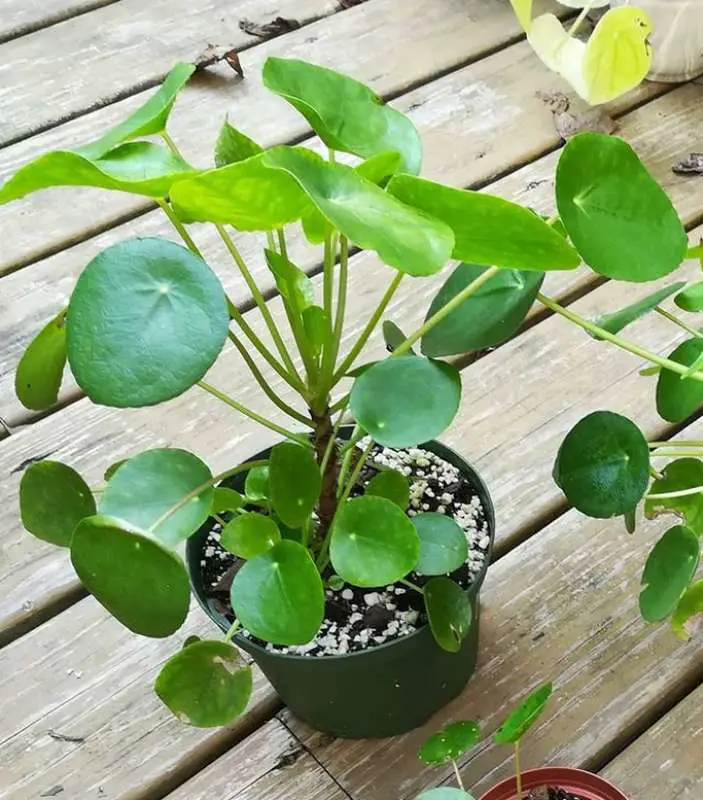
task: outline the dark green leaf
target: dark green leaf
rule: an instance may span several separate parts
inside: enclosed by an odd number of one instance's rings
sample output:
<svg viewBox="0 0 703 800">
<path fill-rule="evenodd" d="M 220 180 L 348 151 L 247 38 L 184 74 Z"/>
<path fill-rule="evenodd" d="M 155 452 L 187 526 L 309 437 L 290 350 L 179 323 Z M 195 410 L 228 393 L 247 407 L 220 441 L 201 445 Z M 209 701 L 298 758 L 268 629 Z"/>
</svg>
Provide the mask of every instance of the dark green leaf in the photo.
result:
<svg viewBox="0 0 703 800">
<path fill-rule="evenodd" d="M 474 800 L 473 796 L 461 789 L 450 787 L 438 787 L 427 791 L 418 796 L 417 800 Z"/>
<path fill-rule="evenodd" d="M 130 140 L 151 135 L 158 135 L 166 129 L 166 125 L 177 96 L 195 70 L 195 65 L 187 63 L 177 63 L 172 69 L 159 89 L 138 109 L 122 122 L 95 141 L 76 150 L 79 154 L 92 159 L 99 158 L 118 145 Z"/>
<path fill-rule="evenodd" d="M 465 752 L 476 745 L 481 739 L 481 729 L 475 721 L 459 721 L 446 726 L 440 731 L 427 739 L 420 748 L 418 753 L 420 760 L 429 765 L 442 765 L 458 759 Z"/>
<path fill-rule="evenodd" d="M 442 268 L 452 254 L 453 234 L 447 226 L 405 205 L 363 177 L 351 167 L 326 162 L 318 155 L 302 148 L 278 147 L 264 154 L 265 163 L 291 176 L 299 183 L 313 203 L 329 222 L 352 242 L 364 249 L 374 250 L 385 263 L 400 271 L 415 276 L 430 275 Z"/>
<path fill-rule="evenodd" d="M 110 465 L 105 471 L 103 475 L 105 482 L 109 481 L 114 475 L 120 467 L 126 463 L 128 459 L 122 459 Z"/>
<path fill-rule="evenodd" d="M 273 251 L 266 249 L 265 254 L 268 266 L 274 276 L 277 287 L 281 295 L 292 304 L 294 310 L 298 315 L 315 303 L 315 291 L 314 284 L 308 275 L 283 256 Z"/>
<path fill-rule="evenodd" d="M 659 415 L 668 422 L 682 422 L 700 408 L 703 403 L 703 382 L 690 378 L 684 378 L 668 369 L 662 369 L 658 377 L 656 391 L 656 404 Z M 683 342 L 669 355 L 669 359 L 685 366 L 693 366 L 703 354 L 703 338 L 696 337 Z"/>
<path fill-rule="evenodd" d="M 602 315 L 594 320 L 594 324 L 613 334 L 617 333 L 645 314 L 651 311 L 665 299 L 685 285 L 684 281 L 661 288 L 640 300 L 617 311 Z M 599 339 L 598 335 L 590 334 Z"/>
<path fill-rule="evenodd" d="M 198 458 L 186 450 L 165 448 L 146 451 L 130 459 L 114 473 L 100 497 L 99 510 L 101 515 L 120 519 L 139 529 L 149 532 L 166 546 L 174 547 L 193 533 L 206 521 L 212 508 L 214 489 L 208 483 L 212 478 L 211 470 Z"/>
<path fill-rule="evenodd" d="M 355 170 L 366 179 L 378 185 L 382 185 L 396 173 L 401 169 L 401 159 L 400 154 L 394 151 L 386 151 L 371 157 L 355 167 Z"/>
<path fill-rule="evenodd" d="M 137 238 L 118 243 L 104 250 L 89 263 L 79 278 L 69 303 L 67 326 L 67 348 L 70 367 L 79 385 L 95 403 L 121 407 L 136 407 L 156 404 L 177 396 L 196 383 L 211 367 L 226 341 L 229 319 L 226 298 L 220 282 L 204 261 L 180 245 L 162 238 Z"/>
<path fill-rule="evenodd" d="M 340 576 L 336 575 L 332 575 L 327 581 L 327 586 L 334 591 L 339 591 L 343 589 L 346 584 L 344 580 Z"/>
<path fill-rule="evenodd" d="M 186 221 L 199 221 L 227 224 L 244 231 L 274 230 L 299 219 L 309 207 L 309 201 L 295 180 L 284 171 L 271 168 L 264 161 L 268 152 L 263 153 L 243 161 L 203 173 L 191 179 L 182 181 L 173 187 L 170 197 L 179 216 Z"/>
<path fill-rule="evenodd" d="M 568 433 L 559 450 L 553 472 L 555 480 L 573 506 L 590 517 L 605 518 L 623 515 L 633 510 L 644 494 L 649 480 L 649 448 L 645 438 L 637 426 L 625 417 L 608 411 L 597 411 L 583 418 Z"/>
<path fill-rule="evenodd" d="M 71 560 L 78 576 L 88 591 L 120 622 L 135 633 L 156 638 L 169 636 L 181 627 L 188 613 L 190 597 L 188 574 L 180 557 L 159 543 L 129 528 L 121 521 L 101 516 L 91 516 L 80 521 L 75 529 L 71 543 Z"/>
<path fill-rule="evenodd" d="M 219 486 L 214 489 L 212 511 L 212 513 L 219 514 L 230 511 L 237 511 L 244 503 L 244 497 L 238 492 L 228 487 Z"/>
<path fill-rule="evenodd" d="M 474 293 L 433 327 L 422 339 L 422 353 L 435 357 L 459 354 L 495 346 L 506 340 L 518 330 L 534 301 L 543 281 L 544 273 L 535 271 L 504 270 L 493 276 Z M 471 264 L 460 264 L 452 273 L 432 302 L 425 319 L 432 317 L 458 294 L 484 273 L 487 268 Z"/>
<path fill-rule="evenodd" d="M 372 478 L 369 482 L 364 493 L 367 495 L 383 497 L 389 500 L 405 511 L 408 507 L 410 490 L 408 478 L 404 475 L 394 470 L 384 470 Z"/>
<path fill-rule="evenodd" d="M 320 469 L 310 449 L 291 442 L 285 442 L 273 447 L 269 460 L 269 475 L 270 497 L 274 511 L 286 525 L 292 528 L 298 528 L 310 517 L 318 500 L 321 487 L 321 476 Z"/>
<path fill-rule="evenodd" d="M 45 410 L 57 402 L 66 360 L 65 309 L 38 333 L 26 349 L 18 365 L 15 377 L 15 390 L 18 398 L 25 407 L 32 410 Z"/>
<path fill-rule="evenodd" d="M 185 648 L 189 646 L 198 642 L 202 641 L 201 637 L 194 635 L 189 635 L 184 641 L 182 647 Z"/>
<path fill-rule="evenodd" d="M 675 297 L 674 301 L 677 306 L 682 309 L 691 312 L 696 312 L 703 309 L 703 281 L 692 284 L 688 286 Z"/>
<path fill-rule="evenodd" d="M 325 343 L 331 338 L 332 334 L 330 322 L 323 308 L 316 305 L 311 305 L 303 311 L 302 319 L 306 339 L 310 345 L 315 358 L 318 358 L 321 353 Z"/>
<path fill-rule="evenodd" d="M 260 154 L 264 151 L 257 143 L 235 128 L 226 119 L 221 128 L 215 148 L 215 162 L 218 168 L 239 162 Z"/>
<path fill-rule="evenodd" d="M 374 587 L 391 584 L 407 575 L 414 567 L 418 560 L 420 545 L 418 534 L 408 516 L 394 503 L 386 498 L 366 495 L 348 501 L 338 510 L 334 520 L 330 546 L 331 562 L 337 574 L 350 584 L 362 587 Z"/>
<path fill-rule="evenodd" d="M 231 589 L 231 601 L 234 612 L 246 629 L 259 638 L 276 644 L 293 645 L 305 644 L 317 634 L 324 615 L 324 588 L 318 571 L 307 549 L 294 541 L 282 540 L 275 547 L 245 563 L 235 576 Z"/>
<path fill-rule="evenodd" d="M 683 519 L 687 527 L 699 535 L 703 535 L 703 487 L 701 492 L 678 497 L 658 499 L 646 499 L 644 508 L 646 516 L 651 519 L 661 514 L 674 514 Z M 696 458 L 681 458 L 668 463 L 663 471 L 663 478 L 653 482 L 648 494 L 656 495 L 681 492 L 703 486 L 703 462 Z"/>
<path fill-rule="evenodd" d="M 624 513 L 624 521 L 626 529 L 629 534 L 634 534 L 636 530 L 637 518 L 636 512 L 636 508 Z"/>
<path fill-rule="evenodd" d="M 452 257 L 461 260 L 504 268 L 539 271 L 572 269 L 580 265 L 580 258 L 574 249 L 554 230 L 539 217 L 525 208 L 498 197 L 481 192 L 459 189 L 407 175 L 397 175 L 388 184 L 388 191 L 407 205 L 420 210 L 449 226 L 454 233 L 455 241 Z"/>
<path fill-rule="evenodd" d="M 275 521 L 269 517 L 256 513 L 243 513 L 236 517 L 226 525 L 221 534 L 220 543 L 223 548 L 241 558 L 250 559 L 262 554 L 274 547 L 281 539 L 281 534 Z"/>
<path fill-rule="evenodd" d="M 248 500 L 257 501 L 261 501 L 268 500 L 270 496 L 269 477 L 269 466 L 258 466 L 248 471 L 245 481 L 245 495 Z"/>
<path fill-rule="evenodd" d="M 359 424 L 380 444 L 392 447 L 411 447 L 431 440 L 448 427 L 458 411 L 461 394 L 461 378 L 454 366 L 423 357 L 406 355 L 388 358 L 373 365 L 355 380 L 350 397 L 350 411 Z"/>
<path fill-rule="evenodd" d="M 649 622 L 661 621 L 671 614 L 677 607 L 682 596 L 698 567 L 700 557 L 699 538 L 686 526 L 674 526 L 665 533 L 654 546 L 647 560 L 642 576 L 643 589 L 639 598 L 640 611 L 644 619 Z"/>
<path fill-rule="evenodd" d="M 393 322 L 389 320 L 383 321 L 382 329 L 384 340 L 388 351 L 392 352 L 398 348 L 408 338 L 404 332 Z M 415 352 L 411 349 L 408 354 L 415 355 Z"/>
<path fill-rule="evenodd" d="M 425 606 L 431 630 L 436 641 L 443 649 L 449 652 L 459 652 L 463 641 L 469 632 L 472 621 L 472 607 L 467 593 L 449 578 L 443 577 L 432 577 L 424 587 L 424 596 Z"/>
<path fill-rule="evenodd" d="M 226 642 L 205 640 L 194 643 L 172 656 L 161 669 L 155 683 L 155 692 L 172 713 L 181 721 L 197 727 L 215 727 L 229 724 L 245 710 L 252 692 L 252 669 L 242 662 L 236 649 Z"/>
<path fill-rule="evenodd" d="M 403 170 L 415 174 L 421 170 L 422 147 L 419 135 L 410 119 L 384 103 L 382 99 L 362 83 L 328 69 L 295 59 L 268 58 L 264 64 L 263 81 L 267 88 L 283 97 L 297 109 L 329 148 L 354 154 L 366 158 L 390 150 L 398 151 L 403 157 Z"/>
<path fill-rule="evenodd" d="M 30 465 L 22 476 L 20 487 L 20 507 L 22 523 L 27 530 L 38 538 L 56 545 L 68 547 L 75 528 L 79 521 L 96 513 L 95 502 L 90 489 L 81 476 L 73 469 L 61 463 L 53 461 L 40 461 Z"/>
<path fill-rule="evenodd" d="M 0 188 L 0 206 L 38 190 L 59 186 L 89 186 L 155 197 L 166 197 L 176 182 L 194 173 L 194 169 L 162 146 L 146 142 L 131 142 L 119 146 L 100 159 L 91 160 L 75 152 L 67 151 L 57 151 L 46 153 L 23 167 Z"/>
<path fill-rule="evenodd" d="M 690 639 L 690 634 L 685 625 L 696 615 L 703 613 L 703 580 L 699 580 L 688 587 L 680 599 L 672 618 L 672 628 L 674 632 L 680 639 L 685 640 Z"/>
<path fill-rule="evenodd" d="M 451 518 L 443 514 L 429 512 L 415 515 L 412 519 L 413 524 L 417 530 L 420 538 L 420 554 L 418 562 L 415 568 L 419 573 L 427 575 L 440 575 L 449 573 L 459 568 L 466 560 L 468 556 L 468 545 L 466 536 L 458 524 Z"/>
<path fill-rule="evenodd" d="M 668 274 L 681 264 L 687 249 L 686 233 L 670 199 L 646 169 L 628 143 L 621 138 L 595 133 L 582 133 L 570 139 L 563 149 L 556 172 L 556 196 L 559 213 L 573 243 L 587 264 L 598 273 L 616 279 L 641 282 L 654 280 Z"/>
<path fill-rule="evenodd" d="M 551 682 L 537 689 L 514 710 L 509 715 L 496 731 L 494 735 L 495 742 L 499 744 L 516 743 L 528 731 L 544 711 L 547 702 L 554 691 Z"/>
</svg>

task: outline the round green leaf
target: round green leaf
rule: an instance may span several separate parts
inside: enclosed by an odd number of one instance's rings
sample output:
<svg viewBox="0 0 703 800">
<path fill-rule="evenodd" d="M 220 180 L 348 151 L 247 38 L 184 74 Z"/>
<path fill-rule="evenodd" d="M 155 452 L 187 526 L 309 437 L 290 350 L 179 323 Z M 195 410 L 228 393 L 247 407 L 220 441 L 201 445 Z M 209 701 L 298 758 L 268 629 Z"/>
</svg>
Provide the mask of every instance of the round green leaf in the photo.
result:
<svg viewBox="0 0 703 800">
<path fill-rule="evenodd" d="M 703 486 L 703 462 L 696 458 L 681 458 L 667 464 L 663 471 L 663 478 L 654 481 L 648 494 L 655 495 L 675 493 Z M 683 518 L 687 527 L 698 535 L 703 535 L 703 492 L 683 496 L 657 499 L 646 499 L 644 508 L 646 516 L 650 519 L 665 513 L 671 513 Z"/>
<path fill-rule="evenodd" d="M 458 758 L 469 749 L 477 744 L 481 739 L 481 731 L 479 725 L 474 721 L 459 721 L 446 726 L 440 731 L 427 739 L 420 748 L 418 753 L 420 760 L 429 765 L 442 765 Z"/>
<path fill-rule="evenodd" d="M 696 411 L 703 405 L 703 383 L 690 378 L 683 378 L 678 374 L 663 368 L 658 375 L 656 394 L 656 404 L 659 415 L 668 422 L 680 422 L 684 420 Z M 674 361 L 685 366 L 692 366 L 703 353 L 703 338 L 692 338 L 682 343 L 670 354 L 669 358 Z"/>
<path fill-rule="evenodd" d="M 703 309 L 703 280 L 692 284 L 688 286 L 675 297 L 674 301 L 677 306 L 682 309 L 691 312 L 696 312 Z"/>
<path fill-rule="evenodd" d="M 474 800 L 473 796 L 463 790 L 452 787 L 439 787 L 427 791 L 418 796 L 417 800 Z"/>
<path fill-rule="evenodd" d="M 491 347 L 503 342 L 515 333 L 522 323 L 533 303 L 544 279 L 544 272 L 534 271 L 502 270 L 491 278 L 425 335 L 422 340 L 422 352 L 426 355 L 436 357 L 459 354 Z M 488 268 L 472 264 L 460 264 L 453 272 L 433 300 L 427 314 L 426 319 L 430 318 L 483 273 Z"/>
<path fill-rule="evenodd" d="M 430 579 L 424 587 L 424 601 L 430 627 L 434 637 L 440 647 L 450 652 L 457 652 L 461 649 L 462 643 L 469 631 L 472 620 L 472 607 L 467 593 L 453 581 L 445 577 L 435 577 Z"/>
<path fill-rule="evenodd" d="M 246 499 L 257 502 L 267 500 L 270 494 L 269 477 L 269 466 L 258 466 L 248 471 L 245 481 L 245 493 Z"/>
<path fill-rule="evenodd" d="M 330 558 L 335 571 L 348 583 L 361 587 L 375 587 L 391 584 L 407 575 L 416 565 L 420 549 L 419 536 L 408 516 L 396 504 L 385 498 L 365 495 L 348 501 L 338 510 L 334 521 L 330 545 Z"/>
<path fill-rule="evenodd" d="M 114 475 L 120 467 L 126 463 L 128 459 L 122 459 L 116 462 L 115 462 L 108 467 L 105 471 L 103 475 L 105 482 L 108 482 Z"/>
<path fill-rule="evenodd" d="M 649 622 L 656 622 L 664 619 L 675 610 L 691 579 L 697 570 L 700 558 L 700 550 L 698 538 L 691 530 L 684 526 L 674 526 L 665 533 L 655 545 L 646 562 L 642 577 L 642 583 L 645 587 L 639 596 L 639 604 L 642 617 Z"/>
<path fill-rule="evenodd" d="M 427 358 L 408 355 L 388 358 L 373 365 L 355 380 L 350 397 L 350 411 L 359 424 L 380 444 L 392 447 L 411 447 L 431 440 L 447 428 L 458 411 L 461 395 L 461 379 L 456 367 Z"/>
<path fill-rule="evenodd" d="M 366 487 L 365 494 L 373 496 L 383 497 L 389 500 L 405 511 L 408 508 L 410 491 L 409 482 L 406 476 L 394 470 L 384 470 L 372 478 Z"/>
<path fill-rule="evenodd" d="M 38 538 L 56 545 L 69 547 L 75 526 L 84 518 L 96 514 L 96 505 L 90 489 L 81 476 L 73 469 L 61 463 L 53 461 L 40 461 L 30 465 L 22 476 L 20 487 L 20 507 L 22 523 L 27 530 Z"/>
<path fill-rule="evenodd" d="M 311 515 L 318 500 L 321 488 L 321 476 L 320 469 L 311 450 L 300 445 L 289 442 L 285 442 L 274 447 L 271 452 L 269 460 L 269 482 L 271 502 L 276 513 L 285 524 L 292 528 L 300 527 Z"/>
<path fill-rule="evenodd" d="M 213 495 L 212 513 L 219 514 L 230 511 L 236 511 L 241 508 L 245 501 L 244 497 L 238 492 L 228 487 L 221 486 L 215 488 Z"/>
<path fill-rule="evenodd" d="M 215 727 L 229 724 L 245 710 L 252 692 L 252 672 L 250 667 L 242 663 L 237 650 L 227 642 L 202 640 L 194 642 L 171 657 L 161 669 L 155 683 L 156 694 L 175 716 L 184 723 L 199 727 Z"/>
<path fill-rule="evenodd" d="M 236 574 L 231 587 L 231 604 L 236 615 L 246 629 L 259 638 L 276 644 L 293 645 L 305 644 L 315 637 L 323 620 L 325 596 L 322 580 L 307 549 L 295 541 L 283 540 L 263 554 L 246 562 Z"/>
<path fill-rule="evenodd" d="M 122 519 L 139 529 L 149 532 L 167 546 L 173 547 L 188 537 L 204 523 L 211 511 L 213 500 L 213 487 L 207 483 L 213 478 L 209 468 L 193 454 L 185 450 L 165 448 L 146 451 L 126 461 L 109 480 L 100 498 L 99 507 L 101 515 Z"/>
<path fill-rule="evenodd" d="M 690 634 L 685 626 L 695 615 L 703 613 L 703 580 L 699 580 L 688 587 L 680 599 L 672 618 L 672 629 L 679 638 L 686 641 L 690 638 Z"/>
<path fill-rule="evenodd" d="M 419 573 L 427 575 L 440 575 L 449 573 L 457 569 L 466 561 L 468 554 L 468 545 L 466 536 L 458 524 L 451 518 L 443 514 L 429 512 L 415 515 L 411 520 L 420 537 L 420 554 L 418 562 L 415 568 Z"/>
<path fill-rule="evenodd" d="M 137 634 L 157 638 L 169 636 L 180 628 L 188 614 L 190 595 L 188 574 L 180 557 L 157 542 L 129 528 L 119 520 L 101 516 L 92 516 L 79 521 L 71 541 L 71 560 L 78 576 L 86 588 L 118 621 Z"/>
<path fill-rule="evenodd" d="M 32 341 L 25 351 L 18 365 L 15 377 L 15 390 L 18 398 L 25 407 L 32 410 L 45 410 L 56 403 L 61 385 L 66 359 L 65 311 L 62 311 L 59 315 L 45 326 Z"/>
<path fill-rule="evenodd" d="M 495 743 L 502 744 L 515 743 L 529 730 L 543 712 L 547 703 L 554 689 L 551 682 L 540 687 L 529 696 L 514 710 L 510 714 L 494 734 Z"/>
<path fill-rule="evenodd" d="M 646 440 L 637 426 L 625 417 L 608 411 L 598 411 L 587 416 L 578 422 L 567 435 L 559 450 L 553 472 L 555 481 L 575 508 L 591 517 L 604 518 L 623 515 L 635 508 L 647 489 L 649 478 L 649 448 Z"/>
<path fill-rule="evenodd" d="M 222 532 L 220 540 L 221 546 L 233 554 L 245 559 L 251 559 L 269 550 L 281 540 L 281 535 L 277 525 L 270 517 L 255 513 L 244 513 L 236 517 L 226 525 Z"/>
<path fill-rule="evenodd" d="M 121 407 L 135 407 L 153 405 L 177 396 L 196 383 L 214 363 L 226 340 L 229 318 L 226 299 L 220 282 L 204 261 L 183 247 L 162 238 L 137 238 L 118 243 L 104 250 L 89 263 L 79 278 L 68 305 L 67 346 L 69 365 L 79 385 L 95 403 Z"/>
<path fill-rule="evenodd" d="M 184 640 L 183 645 L 183 649 L 197 642 L 201 641 L 201 637 L 194 635 L 190 635 Z"/>
<path fill-rule="evenodd" d="M 558 211 L 573 243 L 587 264 L 598 273 L 615 279 L 641 282 L 655 280 L 675 270 L 684 259 L 688 245 L 685 230 L 669 198 L 649 173 L 629 144 L 620 138 L 596 133 L 582 133 L 568 140 L 561 154 L 556 173 L 556 194 Z"/>
</svg>

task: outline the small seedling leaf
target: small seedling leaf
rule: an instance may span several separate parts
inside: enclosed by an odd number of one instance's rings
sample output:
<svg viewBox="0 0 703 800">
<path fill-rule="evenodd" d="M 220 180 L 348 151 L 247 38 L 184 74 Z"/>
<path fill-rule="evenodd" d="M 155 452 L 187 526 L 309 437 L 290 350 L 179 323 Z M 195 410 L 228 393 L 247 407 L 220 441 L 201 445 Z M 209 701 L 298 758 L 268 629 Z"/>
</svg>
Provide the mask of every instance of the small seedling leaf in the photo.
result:
<svg viewBox="0 0 703 800">
<path fill-rule="evenodd" d="M 424 587 L 424 597 L 426 610 L 431 630 L 435 639 L 440 646 L 449 652 L 459 652 L 463 642 L 470 629 L 473 614 L 471 604 L 467 593 L 451 580 L 445 577 L 435 577 L 430 579 Z"/>
<path fill-rule="evenodd" d="M 389 500 L 405 511 L 408 508 L 410 488 L 408 478 L 404 475 L 394 470 L 384 470 L 372 478 L 367 485 L 365 494 L 367 495 L 383 497 Z"/>
<path fill-rule="evenodd" d="M 46 325 L 35 337 L 25 351 L 18 365 L 15 377 L 15 390 L 18 398 L 25 407 L 32 410 L 46 410 L 57 402 L 67 357 L 66 348 L 65 311 L 62 311 L 59 315 Z"/>
<path fill-rule="evenodd" d="M 269 517 L 258 513 L 251 512 L 241 514 L 229 522 L 224 528 L 221 535 L 220 543 L 223 548 L 237 556 L 244 559 L 251 559 L 266 552 L 281 541 L 281 534 L 275 521 Z"/>
<path fill-rule="evenodd" d="M 515 743 L 520 740 L 542 714 L 548 701 L 552 694 L 553 688 L 550 682 L 539 688 L 522 702 L 506 719 L 494 734 L 494 741 L 499 744 Z"/>
<path fill-rule="evenodd" d="M 319 498 L 322 480 L 320 470 L 311 450 L 295 443 L 285 442 L 274 447 L 269 458 L 269 486 L 271 503 L 275 512 L 286 525 L 292 528 L 298 528 L 310 517 Z"/>
<path fill-rule="evenodd" d="M 390 320 L 383 321 L 382 331 L 387 350 L 392 353 L 402 344 L 406 341 L 407 337 L 405 333 L 401 330 L 399 326 Z M 408 353 L 415 355 L 414 351 L 411 349 Z"/>
<path fill-rule="evenodd" d="M 691 637 L 691 632 L 687 629 L 687 625 L 694 616 L 703 613 L 703 580 L 699 580 L 688 587 L 680 599 L 672 618 L 672 630 L 681 640 L 688 641 Z"/>
<path fill-rule="evenodd" d="M 703 535 L 703 488 L 700 493 L 661 499 L 646 499 L 644 508 L 646 516 L 651 519 L 662 514 L 674 514 L 683 520 L 686 526 L 698 535 Z M 703 462 L 696 458 L 681 458 L 668 463 L 664 469 L 662 478 L 654 481 L 648 494 L 654 495 L 674 493 L 696 488 L 703 487 Z"/>
<path fill-rule="evenodd" d="M 245 481 L 245 493 L 246 499 L 256 502 L 267 501 L 270 496 L 269 473 L 269 465 L 255 467 L 248 471 Z"/>
<path fill-rule="evenodd" d="M 440 731 L 427 739 L 420 748 L 418 753 L 420 760 L 429 765 L 442 765 L 458 759 L 465 752 L 476 745 L 481 739 L 481 729 L 475 721 L 459 721 L 446 726 Z"/>
<path fill-rule="evenodd" d="M 215 149 L 215 162 L 217 167 L 222 167 L 239 162 L 260 154 L 264 151 L 259 145 L 225 120 L 219 134 Z"/>
<path fill-rule="evenodd" d="M 233 489 L 228 487 L 221 486 L 214 489 L 213 498 L 212 513 L 219 514 L 237 511 L 244 505 L 245 499 L 240 493 Z"/>
</svg>

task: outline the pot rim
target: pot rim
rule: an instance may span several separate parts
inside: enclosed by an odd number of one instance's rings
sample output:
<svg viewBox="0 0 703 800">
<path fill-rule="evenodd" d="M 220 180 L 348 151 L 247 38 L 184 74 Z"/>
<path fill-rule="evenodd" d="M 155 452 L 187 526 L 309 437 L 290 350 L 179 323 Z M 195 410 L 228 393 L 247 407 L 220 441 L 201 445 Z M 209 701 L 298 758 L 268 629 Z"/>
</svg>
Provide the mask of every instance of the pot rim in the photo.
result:
<svg viewBox="0 0 703 800">
<path fill-rule="evenodd" d="M 628 800 L 627 796 L 616 786 L 598 774 L 574 767 L 564 766 L 545 766 L 521 772 L 526 791 L 543 783 L 554 783 L 557 787 L 572 792 L 589 792 L 584 800 Z M 486 792 L 481 795 L 480 800 L 519 800 L 516 795 L 515 778 L 514 775 L 494 785 Z"/>
<path fill-rule="evenodd" d="M 439 450 L 436 454 L 446 459 L 460 470 L 469 480 L 475 491 L 479 494 L 488 526 L 490 539 L 483 566 L 473 582 L 465 591 L 472 599 L 477 596 L 483 583 L 492 560 L 495 531 L 495 515 L 493 503 L 486 483 L 473 465 L 453 449 L 435 439 L 411 448 L 393 448 L 400 450 L 418 449 Z M 237 633 L 233 634 L 232 641 L 253 655 L 258 654 L 285 659 L 310 661 L 319 660 L 326 663 L 369 655 L 409 641 L 421 635 L 426 635 L 430 625 L 426 623 L 413 632 L 398 639 L 354 652 L 334 655 L 315 656 L 293 653 L 284 653 L 268 650 L 252 640 Z M 201 547 L 197 548 L 194 540 L 202 538 L 203 529 L 210 524 L 211 517 L 198 531 L 186 541 L 186 558 L 191 588 L 200 606 L 214 623 L 226 632 L 230 626 L 225 627 L 215 616 L 225 618 L 212 610 L 196 584 L 191 562 L 199 564 Z M 350 437 L 355 425 L 340 425 L 339 436 Z M 269 453 L 274 444 L 247 460 L 257 459 Z M 237 476 L 242 479 L 243 473 Z"/>
</svg>

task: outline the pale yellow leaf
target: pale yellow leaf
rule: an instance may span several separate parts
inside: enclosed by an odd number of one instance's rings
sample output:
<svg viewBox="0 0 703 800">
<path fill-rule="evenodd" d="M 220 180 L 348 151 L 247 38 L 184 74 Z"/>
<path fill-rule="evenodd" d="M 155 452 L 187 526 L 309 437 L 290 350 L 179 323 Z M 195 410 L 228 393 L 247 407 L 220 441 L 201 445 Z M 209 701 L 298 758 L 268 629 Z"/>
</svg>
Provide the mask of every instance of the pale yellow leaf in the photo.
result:
<svg viewBox="0 0 703 800">
<path fill-rule="evenodd" d="M 525 31 L 529 29 L 531 21 L 532 11 L 532 0 L 510 0 L 512 6 L 518 20 Z"/>
</svg>

